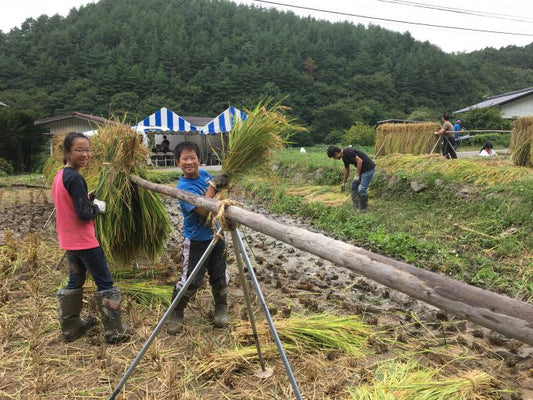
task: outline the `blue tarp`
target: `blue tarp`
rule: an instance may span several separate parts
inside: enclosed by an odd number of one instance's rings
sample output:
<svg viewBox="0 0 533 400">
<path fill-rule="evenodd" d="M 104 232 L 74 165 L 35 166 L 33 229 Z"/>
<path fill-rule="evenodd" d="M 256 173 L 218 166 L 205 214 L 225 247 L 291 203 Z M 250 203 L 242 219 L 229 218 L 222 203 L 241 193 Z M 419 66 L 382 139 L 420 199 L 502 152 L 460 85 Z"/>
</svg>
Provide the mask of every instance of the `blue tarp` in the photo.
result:
<svg viewBox="0 0 533 400">
<path fill-rule="evenodd" d="M 207 134 L 213 134 L 223 132 L 230 132 L 234 125 L 234 121 L 243 121 L 247 118 L 247 114 L 245 112 L 241 111 L 233 106 L 231 106 L 220 114 L 210 122 L 200 129 L 200 132 Z"/>
</svg>

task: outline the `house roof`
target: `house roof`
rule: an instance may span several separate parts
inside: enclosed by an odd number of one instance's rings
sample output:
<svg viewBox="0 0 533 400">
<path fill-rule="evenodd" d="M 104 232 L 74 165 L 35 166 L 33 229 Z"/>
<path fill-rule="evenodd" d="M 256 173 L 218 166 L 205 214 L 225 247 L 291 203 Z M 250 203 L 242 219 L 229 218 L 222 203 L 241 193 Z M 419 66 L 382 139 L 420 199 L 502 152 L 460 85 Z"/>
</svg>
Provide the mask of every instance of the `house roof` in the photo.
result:
<svg viewBox="0 0 533 400">
<path fill-rule="evenodd" d="M 532 88 L 528 88 L 495 96 L 491 97 L 484 101 L 454 112 L 459 113 L 468 111 L 472 109 L 479 108 L 483 108 L 502 105 L 533 94 L 533 86 Z"/>
<path fill-rule="evenodd" d="M 110 120 L 105 118 L 82 113 L 78 112 L 72 112 L 69 114 L 60 116 L 50 117 L 34 121 L 34 125 L 43 125 L 67 119 L 71 119 L 71 118 L 84 120 L 101 124 L 108 123 L 115 124 L 115 121 Z"/>
</svg>

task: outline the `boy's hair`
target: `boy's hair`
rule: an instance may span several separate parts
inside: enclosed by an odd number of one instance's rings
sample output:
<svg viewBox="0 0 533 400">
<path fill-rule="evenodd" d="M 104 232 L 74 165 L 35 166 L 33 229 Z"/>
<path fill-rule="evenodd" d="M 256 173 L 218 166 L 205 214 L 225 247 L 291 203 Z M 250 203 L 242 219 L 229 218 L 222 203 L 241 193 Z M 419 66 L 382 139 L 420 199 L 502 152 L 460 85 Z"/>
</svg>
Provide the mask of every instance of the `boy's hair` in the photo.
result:
<svg viewBox="0 0 533 400">
<path fill-rule="evenodd" d="M 192 142 L 185 141 L 180 143 L 175 147 L 174 152 L 176 160 L 180 159 L 181 152 L 185 150 L 190 150 L 194 151 L 199 159 L 200 159 L 200 151 L 199 147 L 196 143 Z"/>
<path fill-rule="evenodd" d="M 332 145 L 328 147 L 327 151 L 327 155 L 330 159 L 331 158 L 337 153 L 341 151 L 341 149 L 339 147 Z"/>
<path fill-rule="evenodd" d="M 81 138 L 85 139 L 89 141 L 89 138 L 82 133 L 76 132 L 70 132 L 64 137 L 62 148 L 63 146 L 63 164 L 67 164 L 67 155 L 71 150 L 73 142 L 76 138 Z"/>
<path fill-rule="evenodd" d="M 450 117 L 450 116 L 448 113 L 444 113 L 442 116 L 443 119 L 447 121 L 449 121 Z"/>
</svg>

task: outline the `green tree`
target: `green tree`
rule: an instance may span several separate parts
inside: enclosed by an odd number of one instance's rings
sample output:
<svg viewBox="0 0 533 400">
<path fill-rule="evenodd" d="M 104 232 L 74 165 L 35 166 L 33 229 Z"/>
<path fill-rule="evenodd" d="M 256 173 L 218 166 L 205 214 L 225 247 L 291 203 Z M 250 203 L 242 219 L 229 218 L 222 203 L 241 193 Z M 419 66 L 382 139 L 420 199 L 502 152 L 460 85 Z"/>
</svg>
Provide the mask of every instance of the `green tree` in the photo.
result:
<svg viewBox="0 0 533 400">
<path fill-rule="evenodd" d="M 489 130 L 511 130 L 511 122 L 503 117 L 500 110 L 496 107 L 488 107 L 486 108 L 476 108 L 458 116 L 463 120 L 463 129 L 482 130 L 484 129 Z"/>
</svg>

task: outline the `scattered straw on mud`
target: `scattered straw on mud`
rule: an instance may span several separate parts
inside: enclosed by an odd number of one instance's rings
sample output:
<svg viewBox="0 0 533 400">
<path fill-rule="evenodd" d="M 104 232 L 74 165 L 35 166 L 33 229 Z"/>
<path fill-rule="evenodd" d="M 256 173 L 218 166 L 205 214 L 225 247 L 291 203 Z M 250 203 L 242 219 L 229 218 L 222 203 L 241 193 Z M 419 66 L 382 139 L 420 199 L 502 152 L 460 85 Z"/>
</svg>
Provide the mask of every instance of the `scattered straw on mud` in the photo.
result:
<svg viewBox="0 0 533 400">
<path fill-rule="evenodd" d="M 484 330 L 472 331 L 462 321 L 414 318 L 406 311 L 411 301 L 404 296 L 381 290 L 361 279 L 292 250 L 263 235 L 250 234 L 247 241 L 255 261 L 264 258 L 257 266 L 257 274 L 304 399 L 356 399 L 352 392 L 361 385 L 374 392 L 384 385 L 382 363 L 388 361 L 410 365 L 407 360 L 416 360 L 416 370 L 431 375 L 411 380 L 412 371 L 405 374 L 409 379 L 399 381 L 406 398 L 413 398 L 411 390 L 420 390 L 421 382 L 433 392 L 435 399 L 471 398 L 502 399 L 518 398 L 505 391 L 520 393 L 513 379 L 519 376 L 526 382 L 528 362 L 506 357 L 503 352 L 522 351 L 517 342 L 493 339 Z M 117 283 L 119 287 L 132 288 L 146 295 L 150 288 L 139 284 L 148 279 L 155 285 L 150 301 L 144 301 L 125 290 L 124 315 L 135 333 L 131 342 L 113 346 L 102 340 L 101 324 L 94 327 L 83 338 L 68 344 L 61 342 L 57 318 L 55 292 L 66 281 L 66 267 L 54 268 L 62 253 L 42 225 L 50 213 L 44 212 L 35 222 L 33 232 L 6 231 L 0 249 L 0 399 L 107 399 L 165 311 L 165 305 L 157 297 L 163 287 L 172 285 L 176 266 L 170 257 L 178 244 L 169 242 L 168 254 L 158 264 L 140 263 L 140 269 L 122 274 Z M 257 299 L 252 299 L 265 362 L 274 372 L 270 378 L 262 379 L 254 375 L 259 366 L 242 292 L 231 255 L 230 245 L 230 327 L 216 330 L 210 323 L 213 305 L 210 290 L 206 285 L 196 295 L 186 310 L 186 327 L 182 335 L 173 337 L 161 332 L 126 384 L 120 399 L 280 399 L 295 398 L 277 350 L 267 330 Z M 87 282 L 85 289 L 85 312 L 95 313 L 94 284 Z M 376 309 L 379 292 L 388 303 Z M 467 392 L 469 397 L 453 396 Z"/>
</svg>

